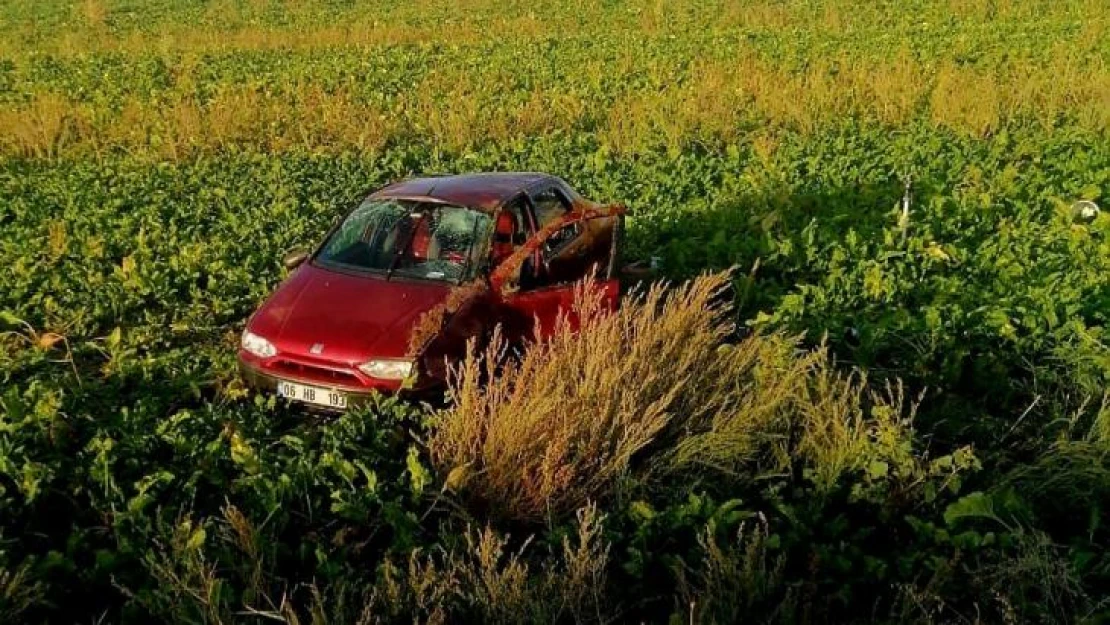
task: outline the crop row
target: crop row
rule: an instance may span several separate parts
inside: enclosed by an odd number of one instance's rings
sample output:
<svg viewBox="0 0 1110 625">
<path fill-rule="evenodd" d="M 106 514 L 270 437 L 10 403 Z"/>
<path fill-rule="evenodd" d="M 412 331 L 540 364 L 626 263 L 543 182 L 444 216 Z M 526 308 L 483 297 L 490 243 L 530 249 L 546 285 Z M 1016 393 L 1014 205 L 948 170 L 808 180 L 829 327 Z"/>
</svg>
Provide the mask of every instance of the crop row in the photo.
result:
<svg viewBox="0 0 1110 625">
<path fill-rule="evenodd" d="M 1004 133 L 986 142 L 928 129 L 890 135 L 882 128 L 849 124 L 814 141 L 789 136 L 767 152 L 757 142 L 718 153 L 624 159 L 598 144 L 575 138 L 549 139 L 518 147 L 492 148 L 455 159 L 424 149 L 392 150 L 379 157 L 290 155 L 276 160 L 248 154 L 149 167 L 143 159 L 48 164 L 12 161 L 3 172 L 5 236 L 0 251 L 6 267 L 2 305 L 38 327 L 92 338 L 120 325 L 157 336 L 169 328 L 235 324 L 274 283 L 282 250 L 312 242 L 332 214 L 363 189 L 417 170 L 533 169 L 560 172 L 592 196 L 629 203 L 632 257 L 660 256 L 669 275 L 679 276 L 714 267 L 757 268 L 747 287 L 742 313 L 754 323 L 805 331 L 840 345 L 848 328 L 859 331 L 844 353 L 853 361 L 948 385 L 960 380 L 1004 390 L 1025 360 L 1040 368 L 1059 361 L 1092 391 L 1108 370 L 1082 354 L 1099 347 L 1107 309 L 1105 215 L 1092 224 L 1074 224 L 1071 205 L 1077 199 L 1101 200 L 1110 167 L 1110 156 L 1089 134 Z M 906 176 L 911 180 L 911 208 L 905 219 L 900 210 Z"/>
<path fill-rule="evenodd" d="M 1110 554 L 1110 285 L 1110 78 L 1106 12 L 1098 0 L 1039 1 L 537 2 L 84 1 L 0 4 L 0 354 L 0 621 L 351 622 L 467 622 L 960 620 L 1069 622 L 1105 617 Z M 594 319 L 590 337 L 563 336 L 480 393 L 472 361 L 466 401 L 437 410 L 390 399 L 322 421 L 241 386 L 233 354 L 244 320 L 284 276 L 283 253 L 316 242 L 335 214 L 367 189 L 416 173 L 538 169 L 562 176 L 591 198 L 628 204 L 627 260 L 656 260 L 662 277 L 678 281 L 732 266 L 736 319 L 754 335 L 735 348 L 719 348 L 706 285 L 676 290 L 683 305 L 629 304 L 616 316 Z M 1101 214 L 1079 214 L 1077 199 L 1102 204 Z"/>
</svg>

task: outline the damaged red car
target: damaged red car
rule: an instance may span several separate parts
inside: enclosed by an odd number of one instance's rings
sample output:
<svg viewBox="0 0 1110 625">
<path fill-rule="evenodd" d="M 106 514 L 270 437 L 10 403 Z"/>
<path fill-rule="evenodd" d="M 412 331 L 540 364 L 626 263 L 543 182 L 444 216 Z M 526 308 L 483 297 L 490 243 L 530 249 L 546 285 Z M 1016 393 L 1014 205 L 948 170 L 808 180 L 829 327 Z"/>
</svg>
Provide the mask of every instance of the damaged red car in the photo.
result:
<svg viewBox="0 0 1110 625">
<path fill-rule="evenodd" d="M 444 387 L 449 364 L 464 356 L 468 339 L 484 339 L 498 324 L 511 342 L 550 332 L 558 315 L 573 302 L 575 283 L 590 276 L 609 306 L 616 306 L 619 295 L 617 267 L 623 229 L 623 207 L 587 201 L 560 178 L 540 173 L 483 173 L 410 179 L 392 184 L 366 196 L 333 226 L 313 252 L 293 252 L 284 259 L 290 275 L 247 321 L 238 355 L 242 377 L 253 388 L 323 408 L 341 410 L 364 399 L 374 391 L 415 393 Z"/>
</svg>

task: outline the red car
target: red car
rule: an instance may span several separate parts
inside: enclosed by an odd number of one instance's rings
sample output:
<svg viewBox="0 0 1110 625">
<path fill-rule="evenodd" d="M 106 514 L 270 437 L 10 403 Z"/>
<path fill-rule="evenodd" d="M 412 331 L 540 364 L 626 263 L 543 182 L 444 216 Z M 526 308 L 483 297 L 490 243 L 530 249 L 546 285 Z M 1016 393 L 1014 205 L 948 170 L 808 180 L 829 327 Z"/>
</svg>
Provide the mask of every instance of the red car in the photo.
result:
<svg viewBox="0 0 1110 625">
<path fill-rule="evenodd" d="M 592 275 L 609 305 L 617 305 L 619 290 L 616 267 L 623 228 L 623 207 L 597 204 L 580 196 L 563 179 L 540 173 L 483 173 L 404 180 L 369 194 L 340 220 L 312 253 L 291 253 L 284 261 L 291 274 L 247 322 L 238 355 L 243 378 L 251 387 L 326 408 L 342 409 L 376 391 L 417 392 L 444 386 L 449 363 L 463 356 L 469 338 L 485 338 L 498 323 L 510 341 L 550 332 L 558 313 L 573 300 L 574 283 Z"/>
</svg>

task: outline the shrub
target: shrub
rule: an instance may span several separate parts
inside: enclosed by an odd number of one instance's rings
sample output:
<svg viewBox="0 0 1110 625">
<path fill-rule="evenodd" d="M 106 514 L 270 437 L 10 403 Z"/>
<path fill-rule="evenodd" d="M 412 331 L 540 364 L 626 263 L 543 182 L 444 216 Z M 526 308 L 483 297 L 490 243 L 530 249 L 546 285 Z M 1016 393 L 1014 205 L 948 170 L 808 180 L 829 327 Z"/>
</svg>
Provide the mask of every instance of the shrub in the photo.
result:
<svg viewBox="0 0 1110 625">
<path fill-rule="evenodd" d="M 29 574 L 28 567 L 21 567 L 10 570 L 4 567 L 0 566 L 0 621 L 5 622 L 18 622 L 22 614 L 42 599 L 43 591 L 42 585 L 34 580 Z M 0 565 L 3 565 L 3 552 L 0 551 Z"/>
<path fill-rule="evenodd" d="M 727 283 L 727 273 L 706 275 L 670 290 L 662 283 L 627 298 L 619 311 L 607 311 L 588 283 L 578 287 L 572 312 L 560 319 L 552 337 L 532 342 L 512 359 L 499 336 L 481 351 L 472 345 L 466 359 L 451 374 L 452 407 L 438 415 L 429 438 L 430 456 L 449 488 L 461 489 L 475 510 L 487 510 L 499 518 L 532 522 L 562 515 L 594 500 L 612 495 L 618 488 L 674 479 L 687 483 L 701 475 L 741 477 L 758 472 L 783 473 L 799 468 L 822 491 L 832 490 L 843 473 L 862 470 L 914 479 L 926 471 L 923 460 L 912 453 L 911 411 L 904 409 L 900 387 L 891 387 L 885 395 L 867 392 L 863 378 L 834 371 L 824 350 L 801 352 L 795 340 L 778 335 L 748 337 L 735 346 L 724 343 L 731 330 L 728 309 L 717 296 Z"/>
<path fill-rule="evenodd" d="M 725 274 L 703 277 L 669 292 L 661 285 L 652 286 L 642 297 L 629 299 L 619 311 L 608 313 L 588 282 L 577 289 L 572 315 L 577 319 L 578 332 L 570 315 L 561 316 L 550 339 L 533 342 L 514 359 L 507 358 L 506 343 L 497 335 L 482 351 L 472 345 L 464 362 L 453 371 L 450 383 L 454 406 L 441 414 L 428 443 L 433 461 L 450 482 L 463 473 L 468 496 L 498 517 L 534 521 L 581 507 L 589 500 L 609 495 L 632 469 L 635 455 L 661 440 L 673 441 L 685 426 L 711 427 L 717 425 L 731 437 L 732 457 L 744 455 L 753 448 L 743 431 L 757 429 L 758 423 L 714 421 L 744 399 L 730 372 L 742 351 L 718 350 L 729 329 L 722 312 L 710 303 L 727 281 Z M 689 447 L 676 456 L 675 463 L 701 460 L 701 451 Z M 713 445 L 723 443 L 724 436 L 714 439 Z"/>
<path fill-rule="evenodd" d="M 518 541 L 488 525 L 480 529 L 466 528 L 459 540 L 436 546 L 427 551 L 415 550 L 403 558 L 391 558 L 382 564 L 376 581 L 360 589 L 338 585 L 314 591 L 306 611 L 288 607 L 281 616 L 291 623 L 301 622 L 298 612 L 306 613 L 312 625 L 341 622 L 359 623 L 406 622 L 480 622 L 484 623 L 559 622 L 590 623 L 614 622 L 621 607 L 608 599 L 607 571 L 609 566 L 608 545 L 602 535 L 603 516 L 593 504 L 578 510 L 570 534 L 546 550 L 530 538 Z"/>
<path fill-rule="evenodd" d="M 678 570 L 680 608 L 688 611 L 690 622 L 705 623 L 735 623 L 756 612 L 768 615 L 763 621 L 777 620 L 791 623 L 788 600 L 794 599 L 785 581 L 785 556 L 770 553 L 767 544 L 770 532 L 765 518 L 752 527 L 741 526 L 732 542 L 722 544 L 708 527 L 697 536 L 702 559 L 693 568 Z"/>
</svg>

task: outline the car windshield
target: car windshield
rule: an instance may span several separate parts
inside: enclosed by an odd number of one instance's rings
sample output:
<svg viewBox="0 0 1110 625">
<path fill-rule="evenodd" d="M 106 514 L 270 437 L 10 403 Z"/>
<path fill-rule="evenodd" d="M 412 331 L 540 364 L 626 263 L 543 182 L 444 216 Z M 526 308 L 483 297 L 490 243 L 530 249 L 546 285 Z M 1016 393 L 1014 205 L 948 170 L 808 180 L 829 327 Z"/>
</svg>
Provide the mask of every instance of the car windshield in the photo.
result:
<svg viewBox="0 0 1110 625">
<path fill-rule="evenodd" d="M 490 222 L 489 214 L 462 207 L 420 201 L 367 199 L 351 213 L 326 241 L 315 261 L 324 266 L 382 273 L 388 277 L 401 276 L 430 280 L 459 282 L 469 279 L 479 265 Z"/>
</svg>

